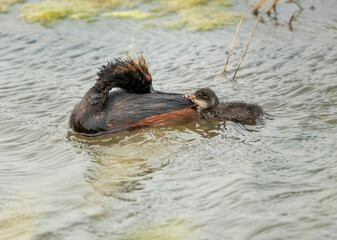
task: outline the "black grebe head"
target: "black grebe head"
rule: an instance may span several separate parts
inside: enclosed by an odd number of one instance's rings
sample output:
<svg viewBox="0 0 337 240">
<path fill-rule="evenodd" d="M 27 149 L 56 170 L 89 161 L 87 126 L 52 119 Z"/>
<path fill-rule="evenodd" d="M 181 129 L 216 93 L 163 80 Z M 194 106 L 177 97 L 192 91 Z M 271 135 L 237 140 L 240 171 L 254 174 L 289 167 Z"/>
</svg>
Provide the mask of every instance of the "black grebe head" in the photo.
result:
<svg viewBox="0 0 337 240">
<path fill-rule="evenodd" d="M 215 93 L 211 89 L 207 88 L 201 88 L 203 89 L 198 89 L 195 93 L 188 96 L 188 100 L 189 99 L 194 103 L 196 104 L 199 111 L 201 111 L 207 109 L 212 109 L 216 108 L 219 103 L 219 101 Z"/>
<path fill-rule="evenodd" d="M 152 78 L 150 72 L 149 74 L 148 66 L 143 56 L 139 54 L 138 58 L 133 58 L 128 55 L 126 60 L 116 59 L 112 62 L 108 62 L 108 64 L 101 67 L 99 72 L 97 73 L 99 78 L 98 80 L 114 83 L 113 87 L 117 87 L 121 88 L 130 93 L 135 93 L 144 94 L 154 92 L 152 85 Z"/>
</svg>

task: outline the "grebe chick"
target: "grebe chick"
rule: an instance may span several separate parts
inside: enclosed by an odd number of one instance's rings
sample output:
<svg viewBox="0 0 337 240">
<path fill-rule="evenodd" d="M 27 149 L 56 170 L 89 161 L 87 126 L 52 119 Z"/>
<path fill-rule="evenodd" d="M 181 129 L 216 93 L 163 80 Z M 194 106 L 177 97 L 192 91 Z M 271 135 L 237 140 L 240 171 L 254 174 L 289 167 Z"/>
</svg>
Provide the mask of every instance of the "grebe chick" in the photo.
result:
<svg viewBox="0 0 337 240">
<path fill-rule="evenodd" d="M 264 114 L 263 109 L 259 106 L 255 104 L 250 104 L 242 102 L 224 102 L 220 103 L 217 96 L 211 89 L 207 88 L 203 88 L 197 90 L 194 94 L 186 95 L 184 96 L 190 100 L 197 105 L 198 118 L 211 119 L 225 121 L 231 121 L 243 124 L 256 124 L 256 120 Z"/>
<path fill-rule="evenodd" d="M 93 87 L 88 91 L 80 102 L 75 107 L 71 115 L 69 122 L 70 127 L 76 132 L 85 135 L 91 136 L 136 129 L 143 127 L 162 126 L 180 124 L 192 121 L 197 118 L 195 106 L 190 100 L 184 98 L 182 94 L 175 94 L 160 92 L 156 92 L 152 87 L 152 78 L 145 60 L 141 55 L 137 59 L 129 57 L 126 60 L 116 59 L 100 69 L 97 80 Z M 120 90 L 109 93 L 112 88 L 120 88 Z"/>
</svg>

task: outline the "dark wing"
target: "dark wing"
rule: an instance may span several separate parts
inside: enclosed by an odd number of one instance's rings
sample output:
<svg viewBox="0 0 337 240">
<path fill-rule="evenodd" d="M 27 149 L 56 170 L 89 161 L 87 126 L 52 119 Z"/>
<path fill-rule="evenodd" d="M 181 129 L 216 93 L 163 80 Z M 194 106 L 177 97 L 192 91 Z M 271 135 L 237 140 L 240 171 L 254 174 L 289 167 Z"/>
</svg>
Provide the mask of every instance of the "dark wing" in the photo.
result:
<svg viewBox="0 0 337 240">
<path fill-rule="evenodd" d="M 122 128 L 122 130 L 139 128 L 141 127 L 174 125 L 189 122 L 196 119 L 196 112 L 192 102 L 184 98 L 180 95 L 162 94 L 132 94 L 124 92 L 120 92 L 118 93 L 114 93 L 109 97 L 104 110 L 104 114 L 107 120 L 108 118 L 107 125 L 109 129 L 117 129 Z"/>
</svg>

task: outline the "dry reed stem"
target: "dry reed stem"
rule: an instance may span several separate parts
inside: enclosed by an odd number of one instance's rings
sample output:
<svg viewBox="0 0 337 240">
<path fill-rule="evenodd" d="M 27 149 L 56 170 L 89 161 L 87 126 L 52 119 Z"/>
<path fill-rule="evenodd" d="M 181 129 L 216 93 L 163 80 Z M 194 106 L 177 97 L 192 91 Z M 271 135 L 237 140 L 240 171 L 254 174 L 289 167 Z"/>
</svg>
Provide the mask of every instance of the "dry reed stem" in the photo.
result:
<svg viewBox="0 0 337 240">
<path fill-rule="evenodd" d="M 258 4 L 253 10 L 252 13 L 255 15 L 257 15 L 258 11 L 259 8 L 264 4 L 266 0 L 261 0 Z"/>
<path fill-rule="evenodd" d="M 301 12 L 303 9 L 303 7 L 296 1 L 298 0 L 287 0 L 287 2 L 290 2 L 296 4 L 299 8 Z"/>
<path fill-rule="evenodd" d="M 236 75 L 245 56 L 247 51 L 250 44 L 250 42 L 252 38 L 257 26 L 260 21 L 263 14 L 265 10 L 267 5 L 268 5 L 269 1 L 268 0 L 264 7 L 260 15 L 259 16 L 257 21 L 254 27 L 249 39 L 245 50 L 243 55 L 241 59 L 233 76 L 232 81 L 234 81 Z"/>
<path fill-rule="evenodd" d="M 277 4 L 278 0 L 274 0 L 274 1 L 267 10 L 266 12 L 269 16 L 271 10 L 274 9 L 275 11 L 276 2 Z"/>
<path fill-rule="evenodd" d="M 222 76 L 226 69 L 229 59 L 230 56 L 236 40 L 240 26 L 242 22 L 245 15 L 249 9 L 254 3 L 256 1 L 253 1 L 248 7 L 243 14 L 236 30 L 235 36 L 233 40 L 231 48 L 228 54 L 226 62 L 224 67 L 222 71 L 219 76 L 219 77 L 223 77 Z"/>
<path fill-rule="evenodd" d="M 290 30 L 293 30 L 292 23 L 293 19 L 294 21 L 295 16 L 298 11 L 294 11 L 290 18 L 288 22 L 288 26 Z"/>
</svg>

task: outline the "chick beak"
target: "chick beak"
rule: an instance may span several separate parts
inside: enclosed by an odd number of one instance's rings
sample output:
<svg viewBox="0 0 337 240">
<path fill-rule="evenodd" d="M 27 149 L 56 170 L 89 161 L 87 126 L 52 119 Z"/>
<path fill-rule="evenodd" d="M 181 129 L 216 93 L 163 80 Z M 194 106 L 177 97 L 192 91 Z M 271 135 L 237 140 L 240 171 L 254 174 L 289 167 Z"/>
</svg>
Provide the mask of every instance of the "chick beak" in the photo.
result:
<svg viewBox="0 0 337 240">
<path fill-rule="evenodd" d="M 186 94 L 188 95 L 184 95 L 183 97 L 190 100 L 194 99 L 197 97 L 193 94 Z"/>
</svg>

